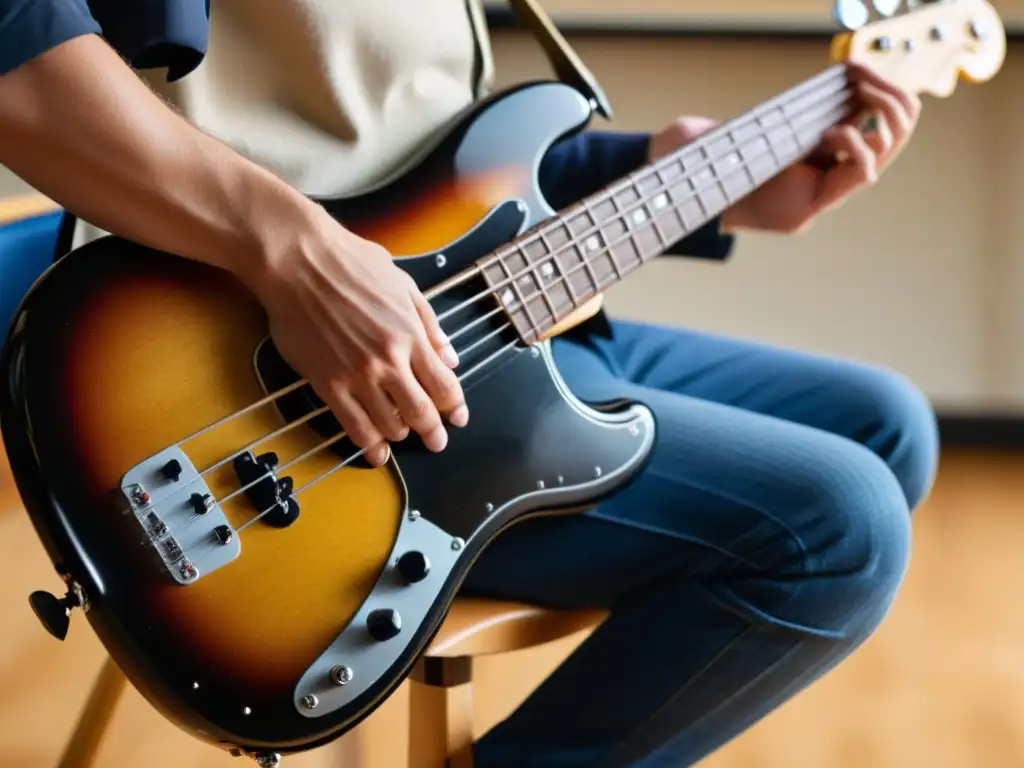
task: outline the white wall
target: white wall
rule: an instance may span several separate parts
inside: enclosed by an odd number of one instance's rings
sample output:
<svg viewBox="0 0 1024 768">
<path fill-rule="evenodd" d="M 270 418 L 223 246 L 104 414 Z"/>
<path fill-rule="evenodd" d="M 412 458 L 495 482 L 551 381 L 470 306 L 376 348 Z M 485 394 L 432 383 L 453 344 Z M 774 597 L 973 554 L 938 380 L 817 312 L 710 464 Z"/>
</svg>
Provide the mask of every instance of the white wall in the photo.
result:
<svg viewBox="0 0 1024 768">
<path fill-rule="evenodd" d="M 31 188 L 20 179 L 7 170 L 4 166 L 0 165 L 0 197 L 21 194 L 31 191 Z"/>
</svg>

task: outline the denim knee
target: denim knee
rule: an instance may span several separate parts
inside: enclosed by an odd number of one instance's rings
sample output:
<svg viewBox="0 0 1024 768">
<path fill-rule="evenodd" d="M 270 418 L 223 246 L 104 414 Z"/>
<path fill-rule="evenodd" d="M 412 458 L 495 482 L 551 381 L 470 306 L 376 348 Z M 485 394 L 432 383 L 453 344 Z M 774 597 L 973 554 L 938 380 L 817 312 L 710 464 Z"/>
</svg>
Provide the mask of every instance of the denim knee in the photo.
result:
<svg viewBox="0 0 1024 768">
<path fill-rule="evenodd" d="M 893 601 L 907 569 L 910 553 L 910 515 L 904 492 L 892 471 L 878 455 L 856 442 L 822 433 L 802 455 L 813 454 L 814 461 L 803 460 L 784 480 L 789 490 L 781 497 L 799 508 L 787 515 L 789 530 L 787 543 L 776 538 L 774 544 L 787 553 L 778 552 L 776 573 L 753 579 L 744 578 L 724 584 L 731 602 L 738 600 L 755 618 L 810 634 L 858 644 L 882 621 Z"/>
<path fill-rule="evenodd" d="M 850 389 L 843 405 L 860 426 L 853 438 L 869 447 L 885 461 L 899 482 L 911 512 L 926 498 L 934 482 L 939 456 L 939 437 L 936 417 L 933 408 L 924 393 L 905 377 L 895 372 L 880 368 L 855 366 L 855 371 L 847 380 Z"/>
</svg>

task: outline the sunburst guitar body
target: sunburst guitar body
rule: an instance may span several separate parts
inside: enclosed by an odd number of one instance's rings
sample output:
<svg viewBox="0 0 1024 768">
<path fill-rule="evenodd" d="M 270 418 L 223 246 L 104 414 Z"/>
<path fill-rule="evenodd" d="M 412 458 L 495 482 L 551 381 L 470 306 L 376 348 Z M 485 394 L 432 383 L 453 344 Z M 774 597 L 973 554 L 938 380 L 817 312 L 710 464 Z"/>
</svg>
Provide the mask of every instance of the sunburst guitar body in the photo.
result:
<svg viewBox="0 0 1024 768">
<path fill-rule="evenodd" d="M 850 90 L 843 63 L 835 66 L 556 215 L 538 189 L 537 169 L 549 146 L 586 126 L 596 103 L 567 85 L 542 81 L 499 93 L 460 117 L 431 150 L 392 181 L 356 198 L 319 202 L 346 227 L 387 247 L 429 298 L 461 357 L 458 370 L 472 418 L 439 455 L 428 452 L 415 436 L 395 444 L 385 467 L 369 468 L 306 383 L 276 354 L 261 305 L 229 274 L 113 237 L 105 237 L 66 254 L 34 284 L 13 321 L 0 368 L 0 421 L 11 466 L 27 510 L 69 592 L 62 604 L 39 598 L 35 606 L 56 635 L 67 631 L 54 611 L 81 606 L 115 662 L 154 706 L 183 729 L 220 747 L 263 758 L 316 747 L 348 731 L 396 689 L 437 631 L 474 560 L 506 527 L 534 516 L 591 505 L 636 477 L 653 449 L 656 424 L 641 402 L 583 403 L 570 392 L 557 371 L 547 340 L 594 310 L 603 290 L 816 147 L 823 132 L 850 114 Z M 999 17 L 985 0 L 948 0 L 867 26 L 836 41 L 837 57 L 870 65 L 910 90 L 948 97 L 960 77 L 983 81 L 997 73 L 1006 51 Z"/>
<path fill-rule="evenodd" d="M 470 564 L 497 531 L 531 513 L 589 503 L 618 487 L 640 468 L 652 445 L 653 422 L 646 408 L 626 404 L 600 411 L 576 401 L 560 380 L 546 344 L 523 345 L 479 275 L 432 299 L 462 358 L 458 369 L 472 417 L 467 428 L 452 431 L 446 451 L 432 455 L 415 437 L 394 445 L 388 465 L 374 469 L 362 463 L 334 420 L 272 349 L 263 309 L 231 276 L 210 268 L 108 236 L 67 254 L 39 282 L 20 308 L 6 351 L 2 417 L 8 454 L 24 499 L 55 563 L 88 602 L 88 617 L 112 656 L 139 689 L 182 727 L 218 745 L 254 753 L 308 748 L 349 728 L 394 689 L 432 637 Z M 425 291 L 464 272 L 476 261 L 551 213 L 533 186 L 538 152 L 589 118 L 589 103 L 566 85 L 542 84 L 505 94 L 465 118 L 413 173 L 362 198 L 324 203 L 348 228 L 387 246 Z"/>
</svg>

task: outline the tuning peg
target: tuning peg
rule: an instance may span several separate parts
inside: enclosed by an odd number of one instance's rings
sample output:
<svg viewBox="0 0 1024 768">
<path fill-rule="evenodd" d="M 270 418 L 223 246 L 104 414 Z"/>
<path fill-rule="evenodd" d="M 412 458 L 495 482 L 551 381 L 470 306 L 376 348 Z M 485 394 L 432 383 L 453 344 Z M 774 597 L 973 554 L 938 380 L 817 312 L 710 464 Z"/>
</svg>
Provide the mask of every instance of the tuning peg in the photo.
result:
<svg viewBox="0 0 1024 768">
<path fill-rule="evenodd" d="M 888 18 L 896 14 L 899 9 L 901 4 L 901 0 L 873 0 L 873 6 L 876 12 L 881 16 Z"/>
<path fill-rule="evenodd" d="M 50 593 L 43 591 L 35 591 L 30 595 L 29 602 L 35 614 L 45 629 L 57 639 L 63 641 L 66 637 L 69 630 L 71 610 L 84 605 L 84 595 L 76 585 L 72 585 L 69 589 L 64 598 L 60 599 Z"/>
<path fill-rule="evenodd" d="M 866 24 L 870 17 L 870 11 L 862 0 L 836 0 L 833 7 L 833 16 L 838 24 L 848 30 L 857 30 Z"/>
</svg>

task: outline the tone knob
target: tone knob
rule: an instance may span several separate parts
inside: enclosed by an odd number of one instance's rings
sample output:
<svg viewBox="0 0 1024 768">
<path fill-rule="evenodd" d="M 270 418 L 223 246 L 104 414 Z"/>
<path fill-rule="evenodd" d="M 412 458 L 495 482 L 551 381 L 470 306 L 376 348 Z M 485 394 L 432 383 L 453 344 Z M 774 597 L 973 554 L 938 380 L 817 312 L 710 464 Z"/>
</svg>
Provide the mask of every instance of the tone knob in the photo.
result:
<svg viewBox="0 0 1024 768">
<path fill-rule="evenodd" d="M 175 459 L 171 459 L 160 470 L 162 475 L 167 479 L 173 482 L 177 482 L 180 478 L 183 470 L 179 461 Z"/>
<path fill-rule="evenodd" d="M 390 609 L 379 609 L 371 612 L 367 618 L 367 628 L 372 637 L 379 642 L 383 642 L 393 638 L 401 632 L 401 618 L 397 611 Z"/>
<path fill-rule="evenodd" d="M 430 561 L 424 554 L 418 551 L 411 551 L 402 555 L 397 562 L 397 568 L 405 580 L 410 583 L 416 583 L 421 581 L 426 578 L 430 571 Z"/>
</svg>

